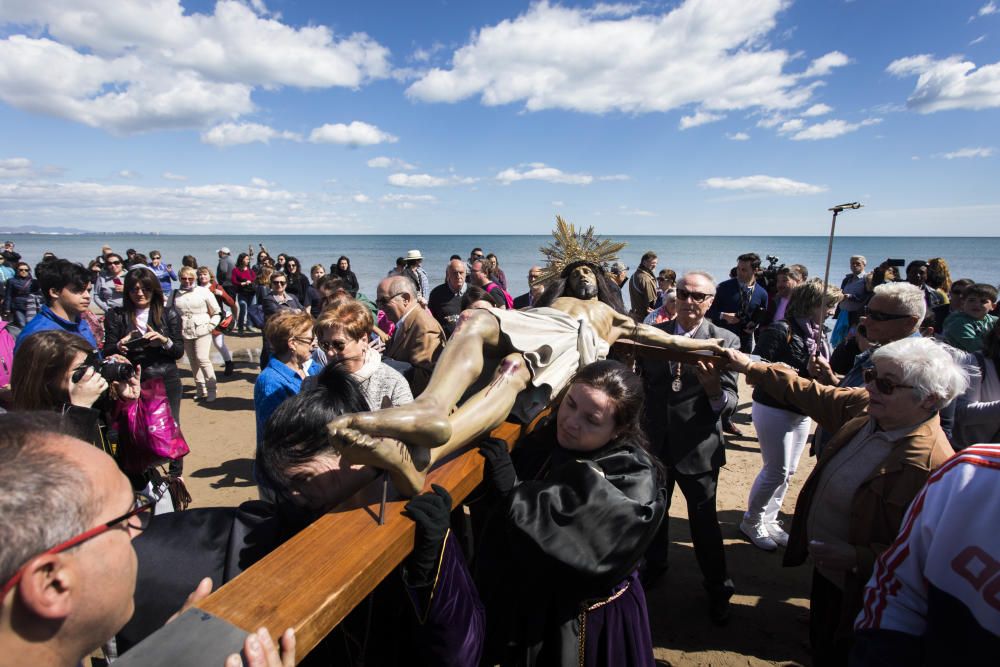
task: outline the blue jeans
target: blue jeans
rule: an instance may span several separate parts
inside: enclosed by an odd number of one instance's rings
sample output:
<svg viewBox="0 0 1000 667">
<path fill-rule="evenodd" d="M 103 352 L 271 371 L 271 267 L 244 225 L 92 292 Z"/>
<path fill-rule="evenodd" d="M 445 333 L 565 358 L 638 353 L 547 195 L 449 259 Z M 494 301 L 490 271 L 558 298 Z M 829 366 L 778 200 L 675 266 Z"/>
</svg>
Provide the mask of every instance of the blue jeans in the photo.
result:
<svg viewBox="0 0 1000 667">
<path fill-rule="evenodd" d="M 240 292 L 237 292 L 236 299 L 238 308 L 237 321 L 238 330 L 242 332 L 247 328 L 247 318 L 248 308 L 254 301 L 254 295 Z"/>
</svg>

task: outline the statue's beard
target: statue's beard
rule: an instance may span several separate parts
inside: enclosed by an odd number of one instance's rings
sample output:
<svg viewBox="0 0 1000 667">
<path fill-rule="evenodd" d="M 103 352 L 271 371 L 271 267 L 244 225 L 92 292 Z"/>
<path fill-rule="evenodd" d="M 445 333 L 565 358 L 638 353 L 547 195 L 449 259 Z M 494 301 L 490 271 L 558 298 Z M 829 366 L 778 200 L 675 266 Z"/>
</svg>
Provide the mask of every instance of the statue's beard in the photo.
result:
<svg viewBox="0 0 1000 667">
<path fill-rule="evenodd" d="M 573 296 L 579 299 L 593 299 L 598 297 L 598 289 L 596 284 L 588 283 L 577 283 L 572 286 Z"/>
</svg>

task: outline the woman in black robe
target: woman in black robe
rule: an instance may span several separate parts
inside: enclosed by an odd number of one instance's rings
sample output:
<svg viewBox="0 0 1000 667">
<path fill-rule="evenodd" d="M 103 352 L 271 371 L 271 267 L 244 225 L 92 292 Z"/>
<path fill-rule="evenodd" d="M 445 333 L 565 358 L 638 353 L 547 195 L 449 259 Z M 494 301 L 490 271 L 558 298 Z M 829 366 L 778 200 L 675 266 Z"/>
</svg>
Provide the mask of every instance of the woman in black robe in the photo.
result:
<svg viewBox="0 0 1000 667">
<path fill-rule="evenodd" d="M 643 400 L 642 381 L 617 361 L 599 361 L 580 370 L 569 387 L 555 417 L 518 444 L 512 459 L 502 441 L 488 439 L 480 449 L 487 460 L 486 485 L 491 508 L 483 528 L 475 570 L 477 585 L 487 611 L 485 664 L 518 665 L 654 665 L 645 597 L 635 569 L 665 514 L 665 493 L 660 468 L 648 450 L 640 424 Z"/>
</svg>

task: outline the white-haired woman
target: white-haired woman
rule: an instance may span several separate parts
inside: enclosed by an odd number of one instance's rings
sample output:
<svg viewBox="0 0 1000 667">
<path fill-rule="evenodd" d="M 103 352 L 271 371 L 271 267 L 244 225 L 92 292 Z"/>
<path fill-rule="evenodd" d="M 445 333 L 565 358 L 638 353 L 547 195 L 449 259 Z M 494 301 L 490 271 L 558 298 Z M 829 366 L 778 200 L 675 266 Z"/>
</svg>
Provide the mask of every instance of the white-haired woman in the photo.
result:
<svg viewBox="0 0 1000 667">
<path fill-rule="evenodd" d="M 740 530 L 759 548 L 770 551 L 787 544 L 788 536 L 781 526 L 778 517 L 789 482 L 795 472 L 808 439 L 812 421 L 804 412 L 774 397 L 759 387 L 753 393 L 752 418 L 760 447 L 763 465 L 752 486 Z M 831 316 L 843 294 L 837 287 L 825 287 L 820 279 L 796 285 L 791 291 L 781 319 L 771 324 L 760 333 L 754 352 L 767 362 L 781 362 L 791 367 L 802 377 L 810 377 L 808 369 L 810 360 L 816 358 L 829 360 L 831 352 L 825 331 L 819 323 Z"/>
<path fill-rule="evenodd" d="M 810 556 L 814 564 L 810 616 L 810 636 L 815 664 L 846 664 L 853 624 L 862 607 L 862 591 L 873 570 L 875 560 L 896 539 L 905 511 L 933 471 L 955 453 L 939 423 L 938 411 L 966 389 L 969 381 L 965 370 L 935 341 L 922 338 L 907 338 L 881 346 L 871 356 L 871 366 L 865 369 L 864 388 L 835 388 L 802 378 L 779 364 L 753 363 L 748 356 L 733 350 L 725 350 L 733 369 L 746 374 L 748 381 L 784 402 L 799 409 L 834 434 L 799 494 L 784 560 L 786 566 L 801 565 Z"/>
</svg>

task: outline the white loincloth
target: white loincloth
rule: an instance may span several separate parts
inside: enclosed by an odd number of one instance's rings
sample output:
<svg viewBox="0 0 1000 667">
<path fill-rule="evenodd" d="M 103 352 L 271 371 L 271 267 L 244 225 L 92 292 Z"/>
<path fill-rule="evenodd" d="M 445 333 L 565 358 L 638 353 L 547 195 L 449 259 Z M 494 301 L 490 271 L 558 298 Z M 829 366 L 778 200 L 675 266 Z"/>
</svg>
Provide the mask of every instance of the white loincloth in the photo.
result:
<svg viewBox="0 0 1000 667">
<path fill-rule="evenodd" d="M 530 385 L 519 394 L 510 414 L 524 423 L 530 422 L 566 385 L 579 368 L 607 356 L 609 349 L 608 343 L 598 336 L 587 320 L 576 319 L 562 311 L 546 307 L 523 310 L 486 309 L 485 311 L 497 318 L 501 331 L 515 350 L 523 355 L 531 373 Z"/>
</svg>

